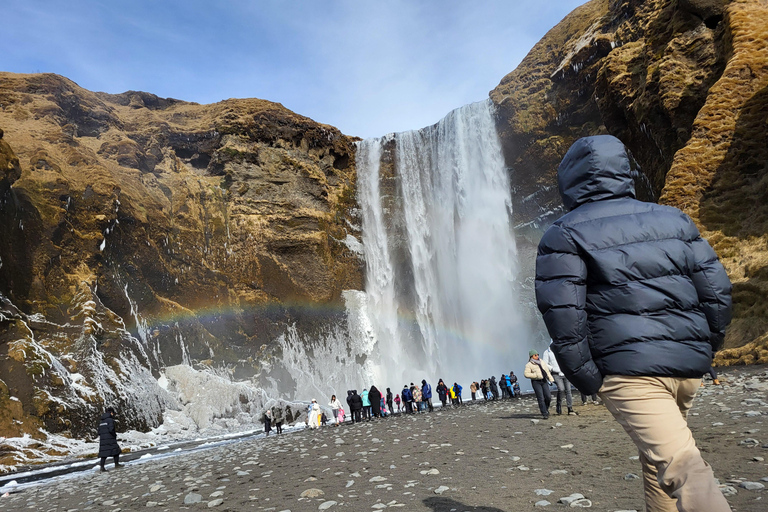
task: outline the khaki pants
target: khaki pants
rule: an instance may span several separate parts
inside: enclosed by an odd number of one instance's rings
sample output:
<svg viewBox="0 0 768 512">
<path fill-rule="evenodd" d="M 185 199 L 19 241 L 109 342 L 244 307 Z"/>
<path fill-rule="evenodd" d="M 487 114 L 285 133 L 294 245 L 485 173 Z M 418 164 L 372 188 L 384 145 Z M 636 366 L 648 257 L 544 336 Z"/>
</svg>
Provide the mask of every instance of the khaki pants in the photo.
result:
<svg viewBox="0 0 768 512">
<path fill-rule="evenodd" d="M 605 378 L 599 393 L 606 407 L 627 432 L 638 448 L 643 471 L 646 508 L 647 512 L 730 512 L 730 507 L 716 484 L 711 467 L 703 460 L 687 425 L 686 417 L 700 384 L 700 379 L 610 375 Z"/>
</svg>

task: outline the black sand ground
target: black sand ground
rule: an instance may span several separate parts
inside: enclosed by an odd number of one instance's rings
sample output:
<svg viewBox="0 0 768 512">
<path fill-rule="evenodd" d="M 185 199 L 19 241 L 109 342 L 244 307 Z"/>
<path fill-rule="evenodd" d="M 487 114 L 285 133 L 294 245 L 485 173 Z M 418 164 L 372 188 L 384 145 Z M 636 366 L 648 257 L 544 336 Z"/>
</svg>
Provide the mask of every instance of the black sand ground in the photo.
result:
<svg viewBox="0 0 768 512">
<path fill-rule="evenodd" d="M 103 510 L 219 510 L 305 511 L 326 510 L 373 511 L 390 507 L 405 511 L 484 512 L 534 510 L 549 502 L 545 509 L 564 510 L 570 507 L 557 501 L 576 492 L 588 498 L 578 503 L 599 511 L 644 510 L 641 480 L 632 477 L 641 473 L 634 446 L 602 405 L 581 406 L 576 396 L 578 416 L 554 415 L 542 421 L 532 398 L 486 403 L 469 403 L 459 408 L 338 427 L 328 427 L 238 443 L 171 458 L 130 463 L 124 469 L 90 473 L 65 481 L 46 483 L 0 499 L 0 510 L 68 511 Z M 708 381 L 696 400 L 689 422 L 702 452 L 726 488 L 733 511 L 768 511 L 768 491 L 750 487 L 768 486 L 768 426 L 768 367 L 735 368 L 723 373 L 724 386 L 713 386 Z"/>
</svg>

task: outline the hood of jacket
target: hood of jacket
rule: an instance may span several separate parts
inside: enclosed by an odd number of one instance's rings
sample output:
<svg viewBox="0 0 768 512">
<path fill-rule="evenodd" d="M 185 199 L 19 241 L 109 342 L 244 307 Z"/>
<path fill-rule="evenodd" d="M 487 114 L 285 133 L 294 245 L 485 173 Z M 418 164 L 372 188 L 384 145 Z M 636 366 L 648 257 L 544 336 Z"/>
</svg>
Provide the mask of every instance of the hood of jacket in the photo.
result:
<svg viewBox="0 0 768 512">
<path fill-rule="evenodd" d="M 106 412 L 103 412 L 101 416 L 101 421 L 111 418 L 111 417 L 110 413 Z"/>
<path fill-rule="evenodd" d="M 625 197 L 635 198 L 635 187 L 629 159 L 625 146 L 619 139 L 609 134 L 580 138 L 569 148 L 558 169 L 558 183 L 560 195 L 567 210 L 570 211 L 585 203 Z"/>
</svg>

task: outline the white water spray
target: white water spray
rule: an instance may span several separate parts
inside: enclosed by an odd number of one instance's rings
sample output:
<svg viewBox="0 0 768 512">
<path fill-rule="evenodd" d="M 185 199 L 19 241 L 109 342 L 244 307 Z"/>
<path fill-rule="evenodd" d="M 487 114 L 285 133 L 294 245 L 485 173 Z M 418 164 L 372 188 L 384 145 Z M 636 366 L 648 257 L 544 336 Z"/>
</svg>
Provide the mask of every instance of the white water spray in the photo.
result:
<svg viewBox="0 0 768 512">
<path fill-rule="evenodd" d="M 511 219 L 510 189 L 492 113 L 490 100 L 458 108 L 432 127 L 363 141 L 358 145 L 358 198 L 363 214 L 363 240 L 367 269 L 368 314 L 377 341 L 374 351 L 376 381 L 397 386 L 426 378 L 434 384 L 438 378 L 468 386 L 471 381 L 521 368 L 526 359 L 528 333 L 521 316 L 517 287 L 518 262 Z M 394 176 L 382 164 L 382 160 L 394 166 Z"/>
</svg>

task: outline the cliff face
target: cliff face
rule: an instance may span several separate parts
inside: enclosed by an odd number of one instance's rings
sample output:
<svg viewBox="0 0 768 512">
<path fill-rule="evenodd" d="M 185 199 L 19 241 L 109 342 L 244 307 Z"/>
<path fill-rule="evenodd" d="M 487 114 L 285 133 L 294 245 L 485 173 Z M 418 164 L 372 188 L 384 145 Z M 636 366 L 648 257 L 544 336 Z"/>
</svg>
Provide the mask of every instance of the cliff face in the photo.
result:
<svg viewBox="0 0 768 512">
<path fill-rule="evenodd" d="M 341 290 L 362 288 L 362 269 L 353 238 L 360 239 L 354 207 L 354 142 L 335 129 L 290 112 L 278 104 L 260 100 L 228 100 L 212 105 L 199 105 L 136 92 L 113 95 L 89 92 L 60 76 L 0 74 L 0 195 L 0 435 L 11 436 L 43 426 L 49 431 L 79 433 L 91 425 L 94 411 L 106 402 L 120 406 L 128 427 L 144 428 L 156 425 L 167 402 L 154 379 L 162 366 L 199 361 L 227 369 L 239 377 L 269 377 L 265 362 L 280 355 L 274 341 L 289 325 L 306 334 L 322 329 L 345 314 Z M 323 317 L 312 312 L 322 305 Z"/>
<path fill-rule="evenodd" d="M 718 354 L 718 364 L 768 362 L 768 223 L 768 77 L 768 4 L 759 0 L 593 0 L 572 12 L 540 41 L 516 70 L 506 76 L 490 95 L 499 110 L 499 127 L 511 171 L 517 224 L 535 228 L 528 230 L 530 255 L 542 228 L 562 213 L 556 182 L 556 167 L 571 143 L 580 136 L 613 133 L 627 144 L 645 177 L 637 185 L 642 198 L 677 206 L 692 216 L 718 253 L 734 284 L 734 320 L 726 338 L 727 349 Z"/>
</svg>

